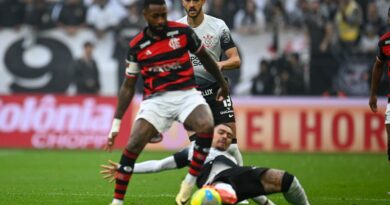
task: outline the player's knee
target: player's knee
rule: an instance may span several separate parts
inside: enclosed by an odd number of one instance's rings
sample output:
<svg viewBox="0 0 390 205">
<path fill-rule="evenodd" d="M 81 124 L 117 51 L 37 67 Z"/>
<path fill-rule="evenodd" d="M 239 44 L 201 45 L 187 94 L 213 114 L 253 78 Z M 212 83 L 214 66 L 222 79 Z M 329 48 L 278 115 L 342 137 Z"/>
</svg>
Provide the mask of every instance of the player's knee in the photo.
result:
<svg viewBox="0 0 390 205">
<path fill-rule="evenodd" d="M 197 123 L 197 127 L 195 131 L 198 133 L 213 133 L 214 125 L 214 123 L 210 120 L 200 119 Z"/>
<path fill-rule="evenodd" d="M 273 169 L 268 169 L 261 177 L 261 182 L 264 188 L 264 191 L 268 194 L 279 192 L 283 191 L 282 190 L 283 184 L 283 179 L 285 172 L 281 170 Z"/>
</svg>

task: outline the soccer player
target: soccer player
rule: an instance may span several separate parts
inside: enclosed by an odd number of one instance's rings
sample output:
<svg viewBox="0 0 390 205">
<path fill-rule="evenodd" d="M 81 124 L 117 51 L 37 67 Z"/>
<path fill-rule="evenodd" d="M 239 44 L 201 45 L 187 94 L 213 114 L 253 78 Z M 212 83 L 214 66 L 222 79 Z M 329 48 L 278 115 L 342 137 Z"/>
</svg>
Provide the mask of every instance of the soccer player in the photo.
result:
<svg viewBox="0 0 390 205">
<path fill-rule="evenodd" d="M 223 20 L 207 15 L 203 11 L 203 5 L 205 4 L 205 0 L 182 0 L 182 5 L 186 11 L 187 15 L 177 21 L 190 26 L 201 40 L 207 49 L 208 52 L 217 63 L 220 70 L 236 69 L 240 67 L 241 61 L 236 47 L 230 33 L 229 29 Z M 239 165 L 243 165 L 242 157 L 237 145 L 235 118 L 232 101 L 230 95 L 222 102 L 216 100 L 216 96 L 219 85 L 215 79 L 207 70 L 206 66 L 198 59 L 196 55 L 191 55 L 191 61 L 195 70 L 195 77 L 198 88 L 209 105 L 213 114 L 215 124 L 225 123 L 229 125 L 233 131 L 234 141 L 229 150 L 235 157 L 238 161 Z M 192 186 L 183 181 L 181 188 L 176 198 L 176 202 L 180 205 L 180 201 L 185 201 L 190 196 L 184 191 L 189 189 L 185 187 Z M 192 141 L 194 138 L 194 132 L 189 131 L 188 135 Z M 227 60 L 221 61 L 221 57 L 223 53 L 227 56 Z M 155 138 L 151 140 L 157 142 L 161 140 Z"/>
<path fill-rule="evenodd" d="M 189 52 L 194 53 L 219 84 L 220 88 L 216 97 L 221 101 L 228 96 L 228 86 L 215 62 L 206 51 L 201 41 L 189 26 L 180 23 L 167 21 L 167 7 L 164 0 L 144 0 L 143 14 L 148 26 L 131 41 L 127 59 L 126 77 L 121 86 L 118 97 L 118 102 L 111 130 L 107 141 L 106 150 L 111 151 L 120 127 L 121 119 L 131 102 L 134 95 L 136 81 L 140 73 L 144 81 L 144 99 L 141 104 L 133 125 L 130 138 L 122 154 L 120 161 L 120 167 L 115 177 L 116 181 L 113 204 L 123 204 L 124 199 L 128 184 L 132 175 L 135 161 L 150 139 L 154 136 L 169 129 L 174 121 L 179 121 L 197 133 L 193 154 L 189 168 L 189 172 L 184 179 L 188 184 L 194 184 L 211 146 L 214 126 L 212 114 L 209 107 L 199 91 L 195 89 L 196 85 L 194 75 L 193 67 L 190 61 Z"/>
<path fill-rule="evenodd" d="M 381 36 L 381 37 L 378 43 L 378 52 L 376 60 L 373 67 L 372 73 L 371 88 L 369 102 L 370 107 L 373 112 L 377 112 L 377 93 L 379 85 L 383 73 L 384 65 L 390 66 L 390 31 Z M 389 164 L 390 162 L 390 92 L 388 95 L 388 103 L 386 107 L 385 120 L 387 135 L 387 154 Z M 390 8 L 389 6 L 388 14 L 388 18 L 387 23 L 390 24 Z M 390 72 L 387 72 L 388 77 L 390 77 Z"/>
<path fill-rule="evenodd" d="M 269 168 L 244 167 L 238 165 L 235 159 L 227 150 L 233 139 L 233 133 L 231 128 L 225 124 L 220 124 L 215 127 L 212 147 L 207 157 L 205 166 L 202 169 L 197 181 L 197 186 L 200 187 L 207 185 L 216 186 L 216 188 L 222 190 L 221 195 L 224 203 L 231 204 L 250 198 L 258 204 L 267 205 L 273 205 L 274 203 L 266 198 L 264 195 L 275 193 L 282 192 L 287 201 L 293 204 L 300 205 L 305 205 L 309 204 L 307 197 L 303 188 L 300 184 L 297 178 L 285 171 Z M 192 154 L 190 146 L 183 150 L 161 160 L 152 160 L 134 164 L 134 173 L 150 173 L 185 167 L 189 165 Z M 100 173 L 105 174 L 104 178 L 112 181 L 120 164 L 110 161 L 108 165 L 100 165 L 103 169 Z M 234 196 L 234 202 L 229 202 L 232 197 L 227 197 L 226 201 L 223 192 L 232 193 L 227 196 Z"/>
</svg>

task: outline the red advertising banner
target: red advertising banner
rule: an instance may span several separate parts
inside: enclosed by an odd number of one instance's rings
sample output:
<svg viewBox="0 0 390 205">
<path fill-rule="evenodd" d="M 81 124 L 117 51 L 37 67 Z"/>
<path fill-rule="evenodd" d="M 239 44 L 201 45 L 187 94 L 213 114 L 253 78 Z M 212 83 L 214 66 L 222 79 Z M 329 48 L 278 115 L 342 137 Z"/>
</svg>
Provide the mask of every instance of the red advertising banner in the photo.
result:
<svg viewBox="0 0 390 205">
<path fill-rule="evenodd" d="M 378 106 L 382 109 L 377 113 L 373 113 L 369 110 L 367 99 L 338 99 L 316 98 L 233 98 L 236 116 L 238 144 L 242 150 L 257 151 L 349 152 L 383 152 L 386 148 L 386 138 L 384 120 L 384 104 Z M 116 97 L 78 96 L 46 95 L 12 95 L 8 96 L 0 96 L 0 148 L 72 149 L 101 149 L 105 145 L 115 111 Z M 183 125 L 175 124 L 172 128 L 164 134 L 164 139 L 161 143 L 147 145 L 148 150 L 177 150 L 189 143 Z M 116 148 L 123 148 L 129 136 L 132 123 L 142 98 L 137 96 L 123 119 L 120 134 L 116 142 Z"/>
<path fill-rule="evenodd" d="M 116 102 L 116 98 L 112 97 L 80 96 L 40 95 L 13 95 L 9 96 L 0 96 L 0 147 L 11 148 L 27 148 L 50 149 L 54 148 L 63 149 L 82 149 L 89 148 L 100 149 L 105 145 L 107 138 L 107 134 L 111 128 L 111 123 L 115 110 Z M 126 141 L 130 131 L 130 123 L 123 123 L 121 134 L 118 138 L 117 145 L 123 145 Z M 131 114 L 130 112 L 126 114 L 124 122 L 130 122 Z"/>
<path fill-rule="evenodd" d="M 312 99 L 308 98 L 264 98 L 260 99 L 243 98 L 239 99 L 235 99 L 235 109 L 239 144 L 244 150 L 263 151 L 300 151 L 309 152 L 314 151 L 319 152 L 323 151 L 328 152 L 381 152 L 386 150 L 386 132 L 384 122 L 384 111 L 385 105 L 379 105 L 380 109 L 378 113 L 372 113 L 369 108 L 367 99 L 339 99 L 317 98 Z"/>
</svg>

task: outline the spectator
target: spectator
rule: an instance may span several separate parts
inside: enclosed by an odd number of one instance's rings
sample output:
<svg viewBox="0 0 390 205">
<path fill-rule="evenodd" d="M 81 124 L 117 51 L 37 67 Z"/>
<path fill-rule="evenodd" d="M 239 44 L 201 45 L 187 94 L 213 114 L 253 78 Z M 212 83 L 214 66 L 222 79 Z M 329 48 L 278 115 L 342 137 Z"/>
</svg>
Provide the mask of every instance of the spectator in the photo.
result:
<svg viewBox="0 0 390 205">
<path fill-rule="evenodd" d="M 26 0 L 25 3 L 26 3 L 25 8 L 25 15 L 24 22 L 26 25 L 27 30 L 25 34 L 25 37 L 23 43 L 23 48 L 30 48 L 35 44 L 38 33 L 41 30 L 51 28 L 54 26 L 53 23 L 51 16 L 51 9 L 47 3 L 43 0 Z"/>
<path fill-rule="evenodd" d="M 310 61 L 309 65 L 310 73 L 309 81 L 310 93 L 314 95 L 326 95 L 331 92 L 333 92 L 333 81 L 338 71 L 338 65 L 334 59 L 331 50 L 331 43 L 333 30 L 330 4 L 326 3 L 320 4 L 320 0 L 314 0 L 309 3 L 309 10 L 306 14 L 306 21 L 305 19 L 306 28 L 310 41 Z"/>
<path fill-rule="evenodd" d="M 77 92 L 79 94 L 98 94 L 100 90 L 99 72 L 98 71 L 97 65 L 95 61 L 92 56 L 93 50 L 93 44 L 90 42 L 86 42 L 84 45 L 84 54 L 81 58 L 76 60 L 73 64 L 74 75 L 74 79 L 76 84 Z"/>
<path fill-rule="evenodd" d="M 0 2 L 0 29 L 1 27 L 12 28 L 16 28 L 20 26 L 23 22 L 24 18 L 24 4 L 19 0 L 3 0 L 1 1 Z"/>
<path fill-rule="evenodd" d="M 237 0 L 212 0 L 214 1 L 210 1 L 209 11 L 209 15 L 210 15 L 223 20 L 229 28 L 229 29 L 233 29 L 234 27 L 234 17 L 239 8 L 239 1 Z"/>
<path fill-rule="evenodd" d="M 117 59 L 118 65 L 118 70 L 117 74 L 118 78 L 118 89 L 120 86 L 125 76 L 124 74 L 126 67 L 124 59 L 126 59 L 126 56 L 130 40 L 132 40 L 134 36 L 140 32 L 146 24 L 141 14 L 139 7 L 138 0 L 127 0 L 126 2 L 122 2 L 125 4 L 127 11 L 127 16 L 121 20 L 121 22 L 116 26 L 115 31 L 116 36 L 115 41 L 114 58 Z M 142 82 L 140 79 L 137 83 L 137 92 L 142 92 Z"/>
<path fill-rule="evenodd" d="M 260 61 L 259 68 L 259 72 L 257 76 L 256 76 L 252 79 L 251 94 L 254 95 L 271 95 L 273 94 L 274 84 L 274 80 L 270 70 L 270 62 L 264 59 Z"/>
<path fill-rule="evenodd" d="M 358 3 L 354 0 L 339 0 L 339 8 L 336 14 L 335 18 L 335 22 L 337 30 L 337 35 L 338 43 L 341 47 L 338 51 L 342 50 L 341 57 L 347 57 L 352 54 L 356 51 L 356 46 L 358 42 L 361 32 L 360 28 L 362 23 L 363 17 L 362 11 Z"/>
<path fill-rule="evenodd" d="M 249 35 L 253 34 L 257 34 L 262 30 L 264 29 L 265 25 L 265 21 L 263 13 L 257 9 L 256 3 L 252 0 L 246 0 L 246 4 L 244 9 L 239 10 L 235 17 L 234 22 L 234 26 L 235 30 L 239 32 L 241 34 L 245 34 Z"/>
<path fill-rule="evenodd" d="M 85 8 L 80 0 L 66 0 L 62 6 L 58 4 L 59 14 L 58 21 L 58 25 L 64 27 L 65 31 L 69 34 L 72 35 L 76 33 L 82 26 L 84 26 L 86 18 L 86 6 Z"/>
<path fill-rule="evenodd" d="M 126 12 L 122 6 L 115 1 L 111 0 L 96 0 L 93 5 L 90 6 L 87 11 L 87 22 L 95 31 L 97 37 L 100 38 L 104 37 L 107 32 L 116 26 L 117 26 L 121 19 L 126 16 Z"/>
<path fill-rule="evenodd" d="M 367 28 L 366 26 L 372 26 L 375 30 L 378 37 L 384 34 L 386 31 L 385 23 L 384 22 L 379 15 L 377 5 L 376 6 L 375 2 L 369 2 L 366 8 L 366 17 L 364 23 L 364 24 L 367 30 Z M 378 40 L 375 40 L 378 42 L 379 38 Z"/>
</svg>

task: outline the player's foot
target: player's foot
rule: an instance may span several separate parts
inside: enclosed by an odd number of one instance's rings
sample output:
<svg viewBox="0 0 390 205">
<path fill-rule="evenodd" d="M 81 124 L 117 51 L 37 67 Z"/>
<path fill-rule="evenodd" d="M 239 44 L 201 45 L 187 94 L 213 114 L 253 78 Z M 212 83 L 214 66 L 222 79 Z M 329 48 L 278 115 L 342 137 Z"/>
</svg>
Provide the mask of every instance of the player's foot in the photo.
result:
<svg viewBox="0 0 390 205">
<path fill-rule="evenodd" d="M 194 184 L 187 183 L 186 181 L 183 181 L 181 184 L 180 190 L 178 194 L 177 195 L 175 200 L 177 205 L 184 205 L 188 204 L 191 197 L 192 192 L 194 185 Z"/>
<path fill-rule="evenodd" d="M 241 201 L 237 204 L 249 204 L 249 201 L 247 200 L 242 200 L 244 201 Z"/>
<path fill-rule="evenodd" d="M 108 205 L 123 205 L 123 200 L 118 199 L 114 198 L 113 201 Z"/>
<path fill-rule="evenodd" d="M 158 134 L 157 135 L 152 137 L 151 139 L 150 137 L 149 143 L 158 143 L 162 141 L 163 137 L 164 136 L 160 133 Z"/>
</svg>

